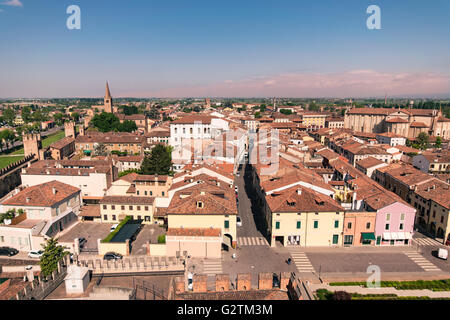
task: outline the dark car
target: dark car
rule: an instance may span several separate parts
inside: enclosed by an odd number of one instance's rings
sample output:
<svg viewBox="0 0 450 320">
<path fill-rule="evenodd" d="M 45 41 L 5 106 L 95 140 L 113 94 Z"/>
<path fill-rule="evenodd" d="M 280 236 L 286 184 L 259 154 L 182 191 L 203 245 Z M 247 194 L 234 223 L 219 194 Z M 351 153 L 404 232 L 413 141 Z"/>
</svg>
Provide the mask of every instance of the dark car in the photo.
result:
<svg viewBox="0 0 450 320">
<path fill-rule="evenodd" d="M 10 257 L 15 255 L 18 254 L 19 251 L 16 249 L 8 247 L 0 247 L 0 255 L 3 256 L 8 256 Z"/>
<path fill-rule="evenodd" d="M 105 260 L 118 260 L 122 259 L 123 256 L 120 254 L 112 252 L 109 252 L 105 254 L 103 258 Z"/>
</svg>

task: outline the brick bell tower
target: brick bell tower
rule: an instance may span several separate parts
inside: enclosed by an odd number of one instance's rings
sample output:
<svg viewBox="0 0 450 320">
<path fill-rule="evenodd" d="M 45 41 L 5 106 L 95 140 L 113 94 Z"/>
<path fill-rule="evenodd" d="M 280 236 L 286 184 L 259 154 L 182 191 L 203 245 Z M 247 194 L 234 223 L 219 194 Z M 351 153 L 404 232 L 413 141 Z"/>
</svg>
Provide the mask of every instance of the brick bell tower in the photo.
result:
<svg viewBox="0 0 450 320">
<path fill-rule="evenodd" d="M 113 113 L 113 109 L 112 104 L 113 104 L 108 82 L 106 82 L 106 88 L 104 100 L 104 111 L 108 113 Z"/>
<path fill-rule="evenodd" d="M 64 123 L 65 133 L 65 137 L 70 137 L 70 136 L 74 138 L 76 137 L 75 127 L 75 123 L 73 122 L 66 122 Z"/>
</svg>

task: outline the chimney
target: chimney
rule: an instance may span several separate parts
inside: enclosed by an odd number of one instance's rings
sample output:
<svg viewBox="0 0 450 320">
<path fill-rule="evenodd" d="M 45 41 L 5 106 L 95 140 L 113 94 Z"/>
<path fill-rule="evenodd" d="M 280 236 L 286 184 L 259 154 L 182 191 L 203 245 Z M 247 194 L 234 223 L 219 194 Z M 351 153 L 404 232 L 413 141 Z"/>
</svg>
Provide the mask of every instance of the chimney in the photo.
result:
<svg viewBox="0 0 450 320">
<path fill-rule="evenodd" d="M 26 203 L 29 203 L 31 199 L 30 197 L 26 197 Z"/>
<path fill-rule="evenodd" d="M 300 195 L 302 194 L 302 189 L 300 188 L 297 189 L 297 194 Z"/>
<path fill-rule="evenodd" d="M 58 192 L 57 191 L 55 187 L 52 187 L 52 191 L 54 195 Z"/>
</svg>

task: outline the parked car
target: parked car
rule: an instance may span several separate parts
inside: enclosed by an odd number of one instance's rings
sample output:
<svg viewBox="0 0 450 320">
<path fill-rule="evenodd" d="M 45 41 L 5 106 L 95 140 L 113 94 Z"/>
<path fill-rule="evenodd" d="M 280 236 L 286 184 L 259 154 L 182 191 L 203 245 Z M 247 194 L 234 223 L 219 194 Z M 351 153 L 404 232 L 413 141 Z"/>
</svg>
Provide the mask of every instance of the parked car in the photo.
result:
<svg viewBox="0 0 450 320">
<path fill-rule="evenodd" d="M 0 256 L 8 256 L 10 257 L 15 255 L 18 254 L 19 251 L 17 249 L 8 247 L 0 247 Z"/>
<path fill-rule="evenodd" d="M 111 232 L 112 232 L 117 228 L 118 224 L 115 224 L 111 226 L 110 231 Z"/>
<path fill-rule="evenodd" d="M 122 255 L 114 252 L 108 252 L 104 255 L 103 259 L 106 260 L 120 260 L 124 257 Z"/>
<path fill-rule="evenodd" d="M 42 250 L 33 250 L 28 253 L 28 257 L 31 258 L 38 258 L 38 259 L 43 255 L 44 251 Z"/>
<path fill-rule="evenodd" d="M 84 237 L 80 237 L 82 238 L 79 238 L 79 243 L 80 247 L 83 247 L 87 242 L 87 241 Z"/>
<path fill-rule="evenodd" d="M 234 186 L 236 187 L 234 188 L 236 193 L 238 193 L 238 186 Z"/>
<path fill-rule="evenodd" d="M 236 224 L 239 228 L 240 227 L 242 226 L 242 221 L 240 217 L 238 216 L 237 215 Z"/>
</svg>

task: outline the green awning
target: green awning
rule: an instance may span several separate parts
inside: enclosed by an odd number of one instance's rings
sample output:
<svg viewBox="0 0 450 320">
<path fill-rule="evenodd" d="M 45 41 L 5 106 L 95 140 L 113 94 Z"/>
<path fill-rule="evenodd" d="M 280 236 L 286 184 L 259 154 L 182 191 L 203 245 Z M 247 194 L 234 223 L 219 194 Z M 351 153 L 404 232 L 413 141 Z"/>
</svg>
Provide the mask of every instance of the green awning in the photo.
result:
<svg viewBox="0 0 450 320">
<path fill-rule="evenodd" d="M 85 155 L 90 154 L 91 154 L 92 151 L 90 150 L 84 150 L 84 154 L 87 154 Z"/>
<path fill-rule="evenodd" d="M 361 233 L 363 241 L 364 240 L 374 240 L 376 239 L 374 233 Z"/>
</svg>

